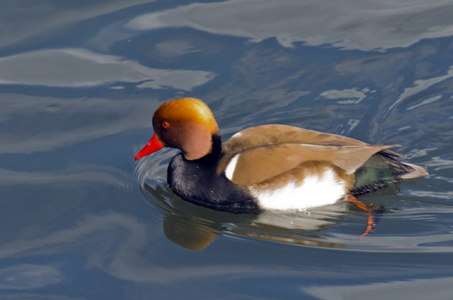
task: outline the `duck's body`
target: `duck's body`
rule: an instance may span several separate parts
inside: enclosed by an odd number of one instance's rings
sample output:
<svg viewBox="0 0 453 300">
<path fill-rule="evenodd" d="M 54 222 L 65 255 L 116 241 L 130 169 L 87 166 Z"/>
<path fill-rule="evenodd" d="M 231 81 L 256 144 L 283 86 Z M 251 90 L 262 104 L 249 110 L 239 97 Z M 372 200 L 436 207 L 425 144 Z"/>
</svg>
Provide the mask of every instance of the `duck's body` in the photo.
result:
<svg viewBox="0 0 453 300">
<path fill-rule="evenodd" d="M 402 179 L 414 178 L 428 174 L 422 167 L 401 163 L 394 158 L 400 156 L 388 149 L 395 145 L 370 145 L 357 140 L 333 134 L 324 133 L 283 125 L 264 125 L 246 129 L 236 134 L 232 138 L 222 145 L 220 133 L 211 111 L 202 101 L 191 98 L 184 98 L 163 103 L 156 112 L 153 119 L 155 134 L 148 144 L 136 156 L 136 160 L 166 146 L 178 148 L 183 151 L 172 159 L 168 171 L 168 182 L 172 190 L 182 198 L 193 203 L 215 209 L 238 213 L 259 213 L 262 209 L 301 210 L 311 207 L 332 204 L 344 199 L 348 195 L 357 195 L 372 191 Z"/>
</svg>

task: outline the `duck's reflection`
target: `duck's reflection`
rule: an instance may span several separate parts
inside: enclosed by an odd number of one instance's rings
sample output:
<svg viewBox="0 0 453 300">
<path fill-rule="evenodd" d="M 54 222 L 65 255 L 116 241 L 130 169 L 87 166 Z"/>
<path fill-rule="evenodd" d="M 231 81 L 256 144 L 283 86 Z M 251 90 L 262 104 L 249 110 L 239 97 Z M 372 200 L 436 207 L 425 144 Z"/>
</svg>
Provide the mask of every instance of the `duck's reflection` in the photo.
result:
<svg viewBox="0 0 453 300">
<path fill-rule="evenodd" d="M 325 232 L 328 227 L 342 224 L 342 220 L 348 216 L 364 214 L 360 209 L 349 203 L 342 203 L 318 208 L 304 212 L 264 212 L 259 215 L 243 214 L 234 214 L 217 211 L 189 203 L 174 195 L 169 189 L 158 184 L 154 187 L 146 182 L 144 193 L 147 199 L 163 213 L 163 227 L 166 237 L 171 241 L 183 247 L 193 250 L 202 250 L 214 242 L 220 234 L 232 234 L 237 237 L 248 237 L 283 243 L 326 248 L 347 248 L 346 244 L 335 242 L 330 242 Z M 385 211 L 380 207 L 374 215 L 375 222 L 379 220 L 379 216 Z M 363 222 L 363 232 L 367 226 L 366 221 Z M 362 232 L 357 232 L 358 239 Z"/>
</svg>

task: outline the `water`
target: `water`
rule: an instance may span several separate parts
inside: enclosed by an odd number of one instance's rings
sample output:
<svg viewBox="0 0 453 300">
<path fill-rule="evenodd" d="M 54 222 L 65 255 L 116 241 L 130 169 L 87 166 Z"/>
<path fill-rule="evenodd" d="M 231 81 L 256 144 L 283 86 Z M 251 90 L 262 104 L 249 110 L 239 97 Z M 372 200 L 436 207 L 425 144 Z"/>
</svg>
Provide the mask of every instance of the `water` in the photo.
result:
<svg viewBox="0 0 453 300">
<path fill-rule="evenodd" d="M 453 78 L 453 1 L 248 1 L 200 2 L 135 0 L 131 1 L 56 1 L 5 1 L 0 12 L 0 227 L 0 299 L 343 299 L 450 299 L 452 293 L 453 265 L 453 175 Z M 393 143 L 402 145 L 394 150 L 404 155 L 403 160 L 426 167 L 431 175 L 398 184 L 360 198 L 384 209 L 372 233 L 360 239 L 368 221 L 365 212 L 344 203 L 306 212 L 252 216 L 227 214 L 192 205 L 174 196 L 165 183 L 167 165 L 176 150 L 161 151 L 135 163 L 133 156 L 152 136 L 151 117 L 155 109 L 166 100 L 185 96 L 201 98 L 212 108 L 225 140 L 237 131 L 252 126 L 271 123 L 285 124 L 345 135 L 371 143 Z"/>
</svg>

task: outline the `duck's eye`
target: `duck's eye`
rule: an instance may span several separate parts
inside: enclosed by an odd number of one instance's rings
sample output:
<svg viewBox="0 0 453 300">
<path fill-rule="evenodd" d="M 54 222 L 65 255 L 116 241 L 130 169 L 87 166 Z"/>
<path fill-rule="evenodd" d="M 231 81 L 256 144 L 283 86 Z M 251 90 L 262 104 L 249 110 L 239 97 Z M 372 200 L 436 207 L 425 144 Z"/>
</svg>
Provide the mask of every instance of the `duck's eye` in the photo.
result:
<svg viewBox="0 0 453 300">
<path fill-rule="evenodd" d="M 163 128 L 167 128 L 169 125 L 169 123 L 167 122 L 162 122 L 162 126 Z"/>
</svg>

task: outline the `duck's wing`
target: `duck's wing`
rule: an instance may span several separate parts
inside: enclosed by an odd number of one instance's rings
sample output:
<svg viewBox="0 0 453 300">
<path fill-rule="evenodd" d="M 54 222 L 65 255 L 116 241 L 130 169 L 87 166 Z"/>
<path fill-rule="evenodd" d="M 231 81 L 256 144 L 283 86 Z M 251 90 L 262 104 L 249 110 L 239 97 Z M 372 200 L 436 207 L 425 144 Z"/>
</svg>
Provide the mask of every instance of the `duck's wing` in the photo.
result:
<svg viewBox="0 0 453 300">
<path fill-rule="evenodd" d="M 374 154 L 392 147 L 392 145 L 370 145 L 348 146 L 330 146 L 307 144 L 300 144 L 286 143 L 284 144 L 260 146 L 251 147 L 233 152 L 225 153 L 223 158 L 219 161 L 218 172 L 219 174 L 224 172 L 226 177 L 232 181 L 240 185 L 246 186 L 264 181 L 295 168 L 300 165 L 307 162 L 313 162 L 312 166 L 316 167 L 317 162 L 324 165 L 328 165 L 343 170 L 342 173 L 349 175 L 352 174 L 368 160 Z"/>
<path fill-rule="evenodd" d="M 295 144 L 305 144 L 331 146 L 364 146 L 368 144 L 358 140 L 339 135 L 315 131 L 291 126 L 273 124 L 275 125 L 264 125 L 248 128 L 239 132 L 231 137 L 228 141 L 223 144 L 223 153 L 233 153 L 241 151 L 245 149 L 264 146 L 284 144 L 288 143 Z M 400 155 L 392 151 L 384 149 L 383 152 L 394 157 L 400 157 Z"/>
</svg>

